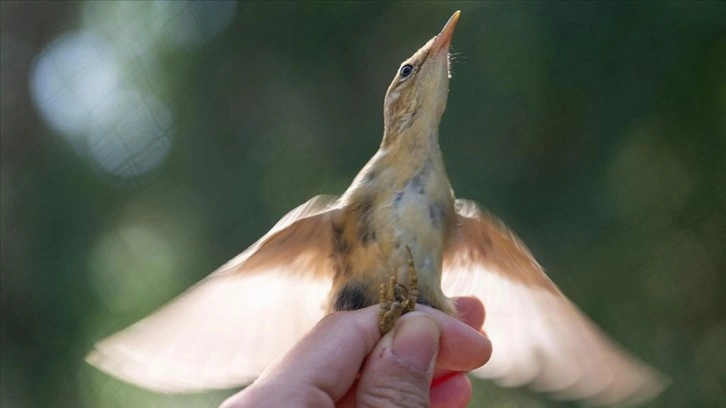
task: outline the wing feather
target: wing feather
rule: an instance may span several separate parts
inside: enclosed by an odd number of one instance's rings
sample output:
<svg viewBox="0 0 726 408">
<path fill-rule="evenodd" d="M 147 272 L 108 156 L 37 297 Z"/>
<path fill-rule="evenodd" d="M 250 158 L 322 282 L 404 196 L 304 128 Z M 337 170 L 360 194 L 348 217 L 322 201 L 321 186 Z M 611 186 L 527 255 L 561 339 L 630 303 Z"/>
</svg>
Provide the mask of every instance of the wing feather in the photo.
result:
<svg viewBox="0 0 726 408">
<path fill-rule="evenodd" d="M 473 295 L 481 299 L 486 306 L 487 314 L 484 328 L 493 343 L 493 353 L 489 362 L 474 372 L 476 376 L 495 379 L 500 385 L 511 386 L 528 385 L 536 390 L 548 392 L 560 399 L 584 399 L 593 404 L 636 403 L 653 397 L 665 387 L 667 380 L 659 373 L 636 359 L 606 337 L 601 330 L 571 303 L 548 277 L 523 243 L 500 221 L 479 209 L 472 201 L 456 200 L 457 222 L 454 239 L 444 255 L 443 290 L 447 296 Z"/>
<path fill-rule="evenodd" d="M 276 358 L 287 350 L 324 315 L 324 301 L 331 287 L 333 270 L 330 256 L 332 252 L 331 219 L 338 208 L 336 197 L 318 196 L 288 213 L 264 236 L 249 248 L 162 308 L 135 324 L 97 343 L 86 360 L 100 369 L 123 380 L 159 392 L 178 393 L 239 386 L 253 380 Z"/>
</svg>

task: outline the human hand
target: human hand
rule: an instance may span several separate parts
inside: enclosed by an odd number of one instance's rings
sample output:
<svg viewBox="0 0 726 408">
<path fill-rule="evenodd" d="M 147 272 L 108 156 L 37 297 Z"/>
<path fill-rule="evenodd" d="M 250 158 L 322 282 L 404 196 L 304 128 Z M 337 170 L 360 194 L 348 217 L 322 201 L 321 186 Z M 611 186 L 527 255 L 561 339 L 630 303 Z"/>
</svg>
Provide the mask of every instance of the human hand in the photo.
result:
<svg viewBox="0 0 726 408">
<path fill-rule="evenodd" d="M 352 311 L 332 313 L 324 318 L 299 342 L 286 354 L 277 360 L 252 384 L 223 403 L 221 408 L 237 408 L 267 406 L 340 407 L 356 406 L 377 407 L 465 407 L 471 397 L 471 384 L 464 373 L 482 365 L 489 359 L 492 350 L 490 341 L 479 331 L 484 321 L 484 307 L 476 298 L 463 297 L 455 300 L 460 321 L 428 306 L 417 305 L 416 310 L 399 318 L 392 331 L 381 337 L 378 325 L 378 306 Z"/>
</svg>

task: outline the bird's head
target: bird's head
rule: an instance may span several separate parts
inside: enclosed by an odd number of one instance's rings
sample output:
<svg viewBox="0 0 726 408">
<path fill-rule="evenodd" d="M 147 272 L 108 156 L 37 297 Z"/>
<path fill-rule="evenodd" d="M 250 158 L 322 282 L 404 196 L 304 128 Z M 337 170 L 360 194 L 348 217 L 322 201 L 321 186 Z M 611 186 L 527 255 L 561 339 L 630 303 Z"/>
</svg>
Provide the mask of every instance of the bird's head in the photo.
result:
<svg viewBox="0 0 726 408">
<path fill-rule="evenodd" d="M 409 58 L 402 62 L 386 94 L 384 105 L 384 117 L 385 131 L 384 144 L 397 140 L 400 135 L 412 132 L 416 134 L 435 132 L 446 105 L 450 73 L 449 68 L 449 47 L 459 16 L 460 12 L 456 10 L 439 34 L 430 40 Z"/>
</svg>

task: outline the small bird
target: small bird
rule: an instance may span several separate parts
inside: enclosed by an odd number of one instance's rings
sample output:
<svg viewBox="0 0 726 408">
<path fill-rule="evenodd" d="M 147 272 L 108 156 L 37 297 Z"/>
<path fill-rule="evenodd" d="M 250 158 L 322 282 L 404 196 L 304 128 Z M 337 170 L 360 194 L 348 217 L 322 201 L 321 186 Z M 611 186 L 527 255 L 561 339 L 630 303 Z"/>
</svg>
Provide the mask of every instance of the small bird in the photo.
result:
<svg viewBox="0 0 726 408">
<path fill-rule="evenodd" d="M 659 394 L 668 380 L 615 345 L 562 294 L 523 244 L 505 225 L 470 201 L 454 198 L 439 145 L 439 123 L 446 107 L 450 72 L 449 46 L 460 14 L 457 10 L 440 32 L 400 65 L 384 99 L 384 135 L 380 147 L 341 197 L 317 196 L 288 213 L 256 243 L 164 307 L 126 329 L 97 343 L 86 360 L 105 372 L 132 383 L 160 392 L 179 393 L 237 386 L 252 382 L 274 359 L 287 350 L 327 312 L 357 309 L 381 303 L 380 330 L 387 331 L 399 315 L 422 303 L 456 316 L 450 296 L 476 296 L 484 302 L 488 311 L 484 328 L 494 347 L 490 361 L 472 373 L 478 377 L 494 379 L 503 386 L 526 385 L 561 399 L 582 399 L 594 404 L 637 403 Z"/>
</svg>

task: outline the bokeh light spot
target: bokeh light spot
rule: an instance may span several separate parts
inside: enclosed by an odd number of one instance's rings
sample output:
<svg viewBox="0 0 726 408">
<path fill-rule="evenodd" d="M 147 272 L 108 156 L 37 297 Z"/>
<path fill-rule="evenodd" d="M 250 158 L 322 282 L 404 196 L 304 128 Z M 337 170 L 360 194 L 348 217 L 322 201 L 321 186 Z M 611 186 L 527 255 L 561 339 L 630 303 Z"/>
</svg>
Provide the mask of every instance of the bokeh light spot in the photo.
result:
<svg viewBox="0 0 726 408">
<path fill-rule="evenodd" d="M 50 125 L 67 137 L 76 149 L 81 147 L 79 138 L 98 115 L 95 109 L 113 94 L 120 82 L 118 62 L 103 40 L 89 31 L 64 34 L 49 45 L 36 61 L 31 74 L 31 90 L 34 101 Z"/>
<path fill-rule="evenodd" d="M 170 112 L 162 103 L 152 96 L 142 96 L 139 92 L 132 92 L 117 93 L 108 103 L 104 122 L 96 122 L 89 131 L 88 135 L 90 155 L 104 170 L 115 175 L 124 176 L 132 176 L 142 174 L 157 166 L 166 156 L 171 146 L 170 129 L 173 123 Z"/>
</svg>

